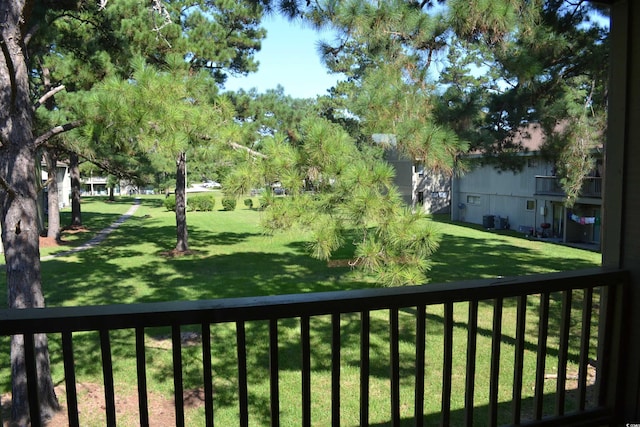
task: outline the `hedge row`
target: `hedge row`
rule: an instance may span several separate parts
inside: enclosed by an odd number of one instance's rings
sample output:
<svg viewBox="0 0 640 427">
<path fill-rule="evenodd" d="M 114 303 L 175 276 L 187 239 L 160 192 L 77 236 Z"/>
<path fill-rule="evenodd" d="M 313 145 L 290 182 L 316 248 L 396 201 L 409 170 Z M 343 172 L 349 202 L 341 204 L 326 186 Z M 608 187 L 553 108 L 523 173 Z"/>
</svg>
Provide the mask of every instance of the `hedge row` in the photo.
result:
<svg viewBox="0 0 640 427">
<path fill-rule="evenodd" d="M 187 207 L 189 211 L 213 211 L 216 204 L 215 195 L 206 194 L 208 195 L 193 195 L 188 197 Z M 236 209 L 237 202 L 235 198 L 231 197 L 224 197 L 222 200 L 222 206 L 225 211 L 232 211 Z M 175 211 L 176 205 L 175 195 L 171 195 L 164 199 L 164 207 L 169 211 Z M 252 199 L 248 198 L 244 200 L 244 205 L 250 209 L 253 209 L 254 203 Z M 264 208 L 264 202 L 262 204 Z"/>
<path fill-rule="evenodd" d="M 187 207 L 189 211 L 213 211 L 216 203 L 215 195 L 196 195 L 188 197 Z M 167 210 L 171 211 L 175 211 L 176 207 L 176 202 L 175 195 L 172 195 L 164 199 L 164 206 Z"/>
</svg>

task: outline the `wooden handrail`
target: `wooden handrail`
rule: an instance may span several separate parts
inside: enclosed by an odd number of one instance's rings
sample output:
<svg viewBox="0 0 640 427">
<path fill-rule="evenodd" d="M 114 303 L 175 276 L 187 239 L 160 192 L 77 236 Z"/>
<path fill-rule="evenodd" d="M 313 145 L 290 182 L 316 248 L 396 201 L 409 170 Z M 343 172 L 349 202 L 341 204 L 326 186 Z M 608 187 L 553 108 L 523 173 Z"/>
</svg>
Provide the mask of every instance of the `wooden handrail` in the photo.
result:
<svg viewBox="0 0 640 427">
<path fill-rule="evenodd" d="M 301 422 L 303 426 L 312 425 L 311 405 L 312 401 L 310 319 L 322 315 L 331 315 L 331 419 L 334 424 L 340 419 L 340 395 L 341 314 L 360 314 L 360 424 L 369 424 L 370 332 L 369 314 L 378 310 L 389 311 L 389 371 L 390 420 L 392 427 L 401 425 L 400 383 L 404 380 L 400 366 L 398 313 L 400 309 L 415 308 L 415 349 L 415 425 L 423 425 L 425 395 L 425 315 L 428 305 L 444 305 L 443 330 L 443 355 L 440 416 L 442 425 L 450 424 L 452 413 L 453 308 L 455 303 L 469 302 L 465 377 L 464 416 L 466 425 L 472 425 L 474 414 L 474 378 L 476 374 L 476 337 L 482 333 L 478 327 L 478 301 L 493 302 L 492 328 L 486 331 L 491 339 L 489 379 L 488 418 L 489 425 L 496 425 L 499 417 L 498 391 L 500 382 L 503 311 L 504 300 L 517 298 L 517 314 L 512 393 L 512 419 L 514 424 L 521 424 L 524 338 L 526 324 L 527 299 L 539 299 L 538 333 L 535 393 L 533 397 L 533 425 L 544 425 L 549 422 L 544 412 L 546 359 L 549 355 L 549 296 L 554 293 L 562 294 L 556 361 L 558 374 L 553 425 L 570 425 L 578 420 L 588 426 L 614 422 L 617 395 L 621 382 L 623 304 L 628 272 L 616 269 L 598 268 L 569 272 L 406 287 L 195 301 L 182 301 L 140 304 L 0 310 L 0 335 L 24 334 L 28 389 L 35 391 L 36 369 L 33 335 L 40 333 L 61 333 L 70 425 L 79 425 L 72 334 L 79 331 L 99 331 L 102 362 L 105 387 L 105 413 L 108 424 L 116 424 L 110 330 L 135 329 L 136 362 L 140 423 L 145 426 L 149 422 L 144 341 L 145 327 L 171 326 L 176 425 L 185 426 L 180 328 L 184 325 L 201 325 L 206 417 L 207 425 L 213 425 L 213 399 L 211 363 L 211 325 L 222 323 L 236 324 L 239 425 L 248 425 L 250 417 L 247 371 L 247 353 L 252 343 L 245 338 L 245 323 L 257 320 L 269 320 L 269 366 L 271 426 L 280 425 L 280 410 L 278 340 L 278 319 L 296 318 L 300 328 L 301 368 Z M 578 413 L 565 414 L 565 387 L 573 291 L 581 291 L 583 300 L 580 318 L 582 324 L 580 348 L 573 356 L 580 360 Z M 598 368 L 598 405 L 585 408 L 586 366 L 588 361 L 593 288 L 600 288 L 600 320 Z M 39 418 L 36 392 L 30 394 L 32 420 Z"/>
<path fill-rule="evenodd" d="M 67 307 L 52 307 L 36 309 L 0 309 L 0 335 L 98 330 L 107 327 L 111 330 L 133 328 L 140 326 L 151 327 L 178 324 L 193 324 L 259 320 L 339 313 L 345 313 L 415 306 L 418 302 L 426 305 L 510 297 L 543 292 L 554 292 L 583 287 L 586 280 L 594 286 L 627 280 L 627 272 L 605 267 L 566 272 L 514 277 L 505 277 L 449 283 L 443 283 L 395 288 L 374 288 L 370 289 L 207 300 Z"/>
</svg>

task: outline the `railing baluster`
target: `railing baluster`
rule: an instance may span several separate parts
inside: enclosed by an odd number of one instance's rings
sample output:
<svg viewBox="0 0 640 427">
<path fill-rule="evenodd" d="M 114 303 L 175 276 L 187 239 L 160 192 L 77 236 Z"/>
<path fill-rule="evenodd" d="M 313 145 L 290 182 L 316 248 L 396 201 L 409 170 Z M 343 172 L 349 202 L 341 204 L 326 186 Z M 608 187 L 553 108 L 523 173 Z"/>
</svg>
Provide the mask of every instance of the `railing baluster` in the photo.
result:
<svg viewBox="0 0 640 427">
<path fill-rule="evenodd" d="M 79 422 L 77 400 L 77 395 L 73 345 L 72 332 L 68 331 L 64 331 L 62 334 L 62 345 L 64 365 L 65 379 L 67 406 L 67 410 L 69 426 L 79 426 Z"/>
<path fill-rule="evenodd" d="M 414 414 L 416 427 L 422 427 L 424 424 L 424 403 L 425 381 L 425 362 L 426 340 L 426 305 L 420 305 L 415 309 L 417 310 L 416 321 L 416 359 L 415 388 L 415 407 Z"/>
<path fill-rule="evenodd" d="M 453 340 L 453 303 L 448 303 L 444 304 L 444 326 L 443 359 L 442 397 L 441 402 L 441 424 L 447 426 L 451 424 L 450 419 L 450 410 L 452 383 L 451 385 L 452 377 Z"/>
<path fill-rule="evenodd" d="M 239 406 L 240 424 L 241 427 L 248 427 L 248 390 L 247 367 L 246 346 L 245 321 L 236 321 L 236 328 L 237 353 L 238 373 Z"/>
<path fill-rule="evenodd" d="M 498 403 L 499 381 L 500 359 L 500 351 L 502 335 L 502 320 L 503 298 L 495 298 L 494 303 L 491 352 L 490 385 L 489 402 L 489 426 L 496 426 L 498 422 Z"/>
<path fill-rule="evenodd" d="M 135 331 L 135 345 L 139 393 L 140 425 L 149 425 L 145 335 L 146 327 L 171 327 L 174 383 L 176 398 L 176 425 L 185 425 L 183 383 L 184 369 L 180 332 L 182 325 L 201 325 L 206 425 L 213 426 L 213 383 L 211 322 L 236 326 L 238 376 L 239 426 L 249 425 L 248 378 L 247 346 L 255 342 L 246 338 L 246 321 L 269 321 L 269 357 L 272 427 L 280 424 L 278 322 L 283 318 L 298 318 L 301 323 L 300 338 L 302 354 L 302 425 L 311 425 L 311 365 L 310 320 L 312 316 L 331 316 L 331 382 L 332 414 L 330 423 L 337 426 L 346 406 L 342 385 L 342 313 L 360 312 L 360 425 L 369 425 L 371 359 L 371 310 L 378 310 L 375 317 L 389 317 L 390 380 L 387 391 L 391 394 L 391 413 L 387 422 L 394 426 L 401 424 L 402 406 L 406 384 L 400 387 L 401 362 L 400 341 L 400 309 L 416 307 L 414 422 L 417 426 L 424 423 L 425 400 L 427 376 L 426 353 L 426 314 L 430 306 L 444 307 L 443 324 L 443 352 L 442 397 L 442 424 L 453 425 L 451 407 L 454 362 L 453 351 L 454 304 L 465 301 L 470 304 L 467 336 L 464 425 L 473 425 L 475 376 L 480 355 L 478 322 L 481 311 L 479 301 L 494 301 L 489 380 L 489 425 L 495 425 L 502 412 L 497 403 L 498 391 L 512 386 L 500 383 L 503 311 L 505 298 L 517 298 L 517 309 L 511 414 L 509 422 L 522 424 L 525 389 L 523 383 L 528 340 L 525 334 L 527 303 L 539 296 L 537 343 L 536 378 L 532 414 L 542 424 L 588 422 L 593 425 L 610 424 L 618 420 L 623 365 L 621 361 L 625 350 L 625 336 L 622 326 L 625 320 L 625 286 L 629 284 L 626 271 L 601 269 L 589 272 L 570 272 L 531 279 L 523 278 L 511 281 L 483 281 L 450 285 L 437 284 L 398 291 L 386 289 L 314 295 L 283 296 L 181 303 L 109 307 L 62 307 L 33 310 L 0 310 L 0 334 L 15 337 L 24 347 L 27 379 L 23 385 L 30 401 L 33 425 L 42 424 L 38 413 L 37 368 L 40 340 L 38 333 L 62 333 L 61 355 L 52 355 L 56 360 L 63 357 L 70 425 L 80 424 L 73 348 L 78 346 L 76 330 L 96 331 L 99 335 L 104 385 L 103 424 L 116 425 L 113 354 L 110 337 L 113 330 Z M 550 300 L 552 295 L 563 295 L 559 318 L 558 380 L 555 398 L 555 412 L 545 408 L 544 381 L 546 360 L 549 356 Z M 577 414 L 568 414 L 565 390 L 572 321 L 582 320 L 579 358 Z M 598 406 L 587 404 L 588 365 L 593 337 L 593 310 L 598 289 L 602 289 L 598 338 Z M 572 307 L 573 289 L 584 291 L 580 318 Z M 319 338 L 324 329 L 319 329 L 314 338 Z"/>
<path fill-rule="evenodd" d="M 332 380 L 331 392 L 332 422 L 332 426 L 340 426 L 340 362 L 341 356 L 340 317 L 340 313 L 333 313 L 331 317 L 332 329 Z"/>
<path fill-rule="evenodd" d="M 539 322 L 536 369 L 536 378 L 534 396 L 534 412 L 535 420 L 541 420 L 543 412 L 544 392 L 544 381 L 546 360 L 547 346 L 549 311 L 549 301 L 550 295 L 547 291 L 540 295 Z"/>
<path fill-rule="evenodd" d="M 362 426 L 369 425 L 369 417 L 368 413 L 369 405 L 369 385 L 370 363 L 370 311 L 362 311 L 361 316 L 360 341 L 360 357 L 361 361 L 360 370 L 360 425 Z"/>
<path fill-rule="evenodd" d="M 214 423 L 213 392 L 213 379 L 212 372 L 211 349 L 211 335 L 210 324 L 205 322 L 201 324 L 202 349 L 203 365 L 204 396 L 205 416 L 206 427 L 213 427 Z"/>
<path fill-rule="evenodd" d="M 148 398 L 147 393 L 146 366 L 145 334 L 144 327 L 137 327 L 135 331 L 136 335 L 136 358 L 137 372 L 138 394 L 139 418 L 141 426 L 149 426 Z"/>
<path fill-rule="evenodd" d="M 279 396 L 279 362 L 278 339 L 278 323 L 277 319 L 271 319 L 269 322 L 269 332 L 270 342 L 269 346 L 270 352 L 269 364 L 270 370 L 270 401 L 271 423 L 271 427 L 276 427 L 280 425 L 280 421 L 279 417 L 280 413 Z"/>
<path fill-rule="evenodd" d="M 515 426 L 521 423 L 522 402 L 523 369 L 524 365 L 524 349 L 526 330 L 526 323 L 527 295 L 521 295 L 517 299 L 516 336 L 514 362 L 514 370 L 512 398 L 513 402 L 512 409 L 513 414 L 512 421 Z"/>
<path fill-rule="evenodd" d="M 181 332 L 179 324 L 172 324 L 172 346 L 174 391 L 176 426 L 183 427 L 185 422 L 184 417 L 184 397 L 183 386 L 182 363 Z"/>
<path fill-rule="evenodd" d="M 24 353 L 27 382 L 27 394 L 30 402 L 29 406 L 31 422 L 31 427 L 38 427 L 42 425 L 41 419 L 38 389 L 37 366 L 35 342 L 35 338 L 34 334 L 24 334 L 23 337 Z"/>
<path fill-rule="evenodd" d="M 389 320 L 390 328 L 390 377 L 391 411 L 391 425 L 395 427 L 399 427 L 400 423 L 400 401 L 399 370 L 399 327 L 398 308 L 391 308 L 389 312 L 390 322 Z"/>
<path fill-rule="evenodd" d="M 467 348 L 466 373 L 465 386 L 465 407 L 464 414 L 465 420 L 464 424 L 469 427 L 473 426 L 474 412 L 475 373 L 476 365 L 476 353 L 478 321 L 478 300 L 473 300 L 469 302 Z"/>
<path fill-rule="evenodd" d="M 565 411 L 566 391 L 566 376 L 568 353 L 572 298 L 572 292 L 569 290 L 562 293 L 562 308 L 560 329 L 557 379 L 556 390 L 556 402 L 555 415 L 563 415 Z"/>
<path fill-rule="evenodd" d="M 311 426 L 311 374 L 310 351 L 310 320 L 309 316 L 303 316 L 301 319 L 301 327 L 302 373 L 302 425 L 306 427 Z"/>
<path fill-rule="evenodd" d="M 591 323 L 593 299 L 593 288 L 590 287 L 583 290 L 582 323 L 581 331 L 580 354 L 578 380 L 578 397 L 579 411 L 583 411 L 586 406 L 586 396 L 589 356 L 589 352 L 591 333 Z"/>
<path fill-rule="evenodd" d="M 101 328 L 100 333 L 101 350 L 103 373 L 106 414 L 106 425 L 111 426 L 116 426 L 116 418 L 114 389 L 113 368 L 112 363 L 111 348 L 109 330 Z"/>
</svg>

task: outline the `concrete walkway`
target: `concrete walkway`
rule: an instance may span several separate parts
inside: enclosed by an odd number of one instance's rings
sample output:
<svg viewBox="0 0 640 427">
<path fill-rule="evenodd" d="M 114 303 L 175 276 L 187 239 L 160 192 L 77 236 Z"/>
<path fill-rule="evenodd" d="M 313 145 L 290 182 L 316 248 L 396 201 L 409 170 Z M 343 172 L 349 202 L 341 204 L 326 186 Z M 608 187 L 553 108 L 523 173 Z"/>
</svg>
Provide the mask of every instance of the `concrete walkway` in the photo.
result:
<svg viewBox="0 0 640 427">
<path fill-rule="evenodd" d="M 135 199 L 135 203 L 127 212 L 122 215 L 113 223 L 96 234 L 93 238 L 81 245 L 70 250 L 43 257 L 40 260 L 49 260 L 61 256 L 65 256 L 89 249 L 94 247 L 103 241 L 109 234 L 115 230 L 135 213 L 140 205 L 140 199 Z"/>
</svg>

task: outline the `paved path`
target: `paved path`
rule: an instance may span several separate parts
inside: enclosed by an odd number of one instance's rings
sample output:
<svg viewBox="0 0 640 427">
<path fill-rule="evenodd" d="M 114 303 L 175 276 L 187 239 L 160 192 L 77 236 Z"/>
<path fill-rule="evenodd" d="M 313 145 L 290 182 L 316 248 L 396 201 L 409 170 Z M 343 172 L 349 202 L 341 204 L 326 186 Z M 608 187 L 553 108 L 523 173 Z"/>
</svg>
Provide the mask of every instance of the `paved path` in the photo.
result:
<svg viewBox="0 0 640 427">
<path fill-rule="evenodd" d="M 121 224 L 132 216 L 137 210 L 140 205 L 140 199 L 135 199 L 135 203 L 126 213 L 122 215 L 114 222 L 109 226 L 99 232 L 93 238 L 81 245 L 70 250 L 42 257 L 41 260 L 47 260 L 62 256 L 64 256 L 89 249 L 94 247 L 100 243 L 112 232 L 118 228 Z"/>
</svg>

